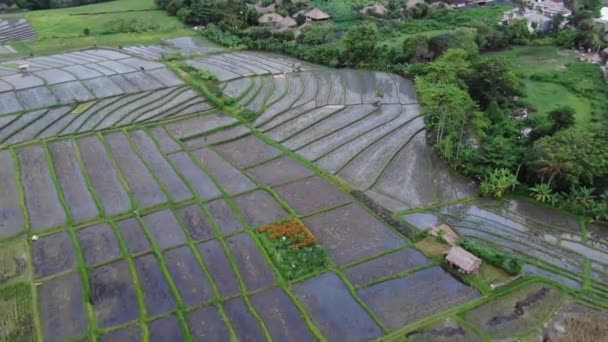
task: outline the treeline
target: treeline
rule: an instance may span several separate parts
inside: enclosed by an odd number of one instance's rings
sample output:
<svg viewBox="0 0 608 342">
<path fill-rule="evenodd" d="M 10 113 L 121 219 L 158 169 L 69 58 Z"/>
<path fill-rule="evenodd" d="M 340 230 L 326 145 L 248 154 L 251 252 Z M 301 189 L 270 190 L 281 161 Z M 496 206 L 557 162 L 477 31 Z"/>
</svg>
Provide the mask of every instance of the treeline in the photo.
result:
<svg viewBox="0 0 608 342">
<path fill-rule="evenodd" d="M 12 6 L 16 6 L 23 9 L 36 10 L 59 8 L 78 6 L 110 1 L 112 0 L 9 0 L 5 1 L 9 7 Z"/>
<path fill-rule="evenodd" d="M 547 115 L 518 116 L 517 112 L 526 106 L 519 103 L 520 80 L 512 71 L 507 59 L 488 58 L 460 49 L 450 49 L 433 62 L 424 65 L 416 71 L 416 84 L 419 100 L 424 110 L 429 136 L 428 140 L 449 164 L 466 175 L 478 179 L 483 193 L 499 197 L 516 188 L 540 201 L 580 214 L 589 216 L 597 220 L 608 221 L 608 123 L 608 112 L 604 113 L 599 121 L 584 127 L 574 127 L 575 111 L 569 107 L 556 108 Z M 593 65 L 578 67 L 591 78 L 602 77 L 600 69 Z M 608 90 L 596 89 L 605 109 Z"/>
</svg>

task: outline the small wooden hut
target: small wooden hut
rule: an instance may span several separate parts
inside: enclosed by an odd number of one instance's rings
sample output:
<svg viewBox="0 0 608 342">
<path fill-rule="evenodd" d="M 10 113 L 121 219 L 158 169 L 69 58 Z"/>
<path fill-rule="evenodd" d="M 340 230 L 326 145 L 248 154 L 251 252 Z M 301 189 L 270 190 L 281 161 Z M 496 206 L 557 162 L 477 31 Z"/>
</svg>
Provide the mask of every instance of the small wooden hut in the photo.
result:
<svg viewBox="0 0 608 342">
<path fill-rule="evenodd" d="M 451 267 L 455 267 L 459 269 L 462 273 L 469 274 L 477 273 L 482 262 L 482 260 L 477 257 L 469 252 L 460 247 L 454 246 L 450 250 L 446 256 L 446 260 Z"/>
</svg>

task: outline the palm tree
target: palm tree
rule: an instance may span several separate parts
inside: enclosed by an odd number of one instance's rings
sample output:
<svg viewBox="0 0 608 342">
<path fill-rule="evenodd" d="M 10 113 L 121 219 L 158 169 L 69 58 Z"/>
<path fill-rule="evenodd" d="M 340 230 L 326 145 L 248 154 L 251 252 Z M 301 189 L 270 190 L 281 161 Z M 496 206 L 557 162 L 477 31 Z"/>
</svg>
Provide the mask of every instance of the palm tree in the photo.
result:
<svg viewBox="0 0 608 342">
<path fill-rule="evenodd" d="M 554 179 L 562 174 L 562 166 L 559 162 L 555 161 L 550 161 L 545 159 L 541 159 L 538 163 L 539 163 L 538 173 L 542 175 L 542 180 L 544 184 L 545 177 L 548 177 L 547 187 L 548 185 L 549 187 Z"/>
</svg>

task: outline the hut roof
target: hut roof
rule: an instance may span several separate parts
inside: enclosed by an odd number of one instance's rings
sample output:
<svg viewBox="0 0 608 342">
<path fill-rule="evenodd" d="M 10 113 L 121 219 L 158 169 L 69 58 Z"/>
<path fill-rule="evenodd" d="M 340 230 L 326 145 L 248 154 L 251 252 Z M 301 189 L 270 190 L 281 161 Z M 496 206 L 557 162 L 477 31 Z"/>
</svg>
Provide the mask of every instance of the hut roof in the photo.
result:
<svg viewBox="0 0 608 342">
<path fill-rule="evenodd" d="M 456 266 L 466 273 L 472 273 L 478 270 L 480 266 L 482 261 L 477 257 L 469 252 L 460 247 L 454 247 L 451 248 L 446 257 L 447 261 Z"/>
<path fill-rule="evenodd" d="M 437 225 L 432 228 L 430 234 L 433 236 L 438 236 L 440 235 L 439 231 L 443 231 L 443 238 L 448 245 L 454 246 L 459 237 L 458 235 L 449 225 L 445 224 L 439 224 L 441 225 Z"/>
<path fill-rule="evenodd" d="M 258 20 L 259 23 L 264 24 L 277 23 L 283 20 L 284 18 L 280 15 L 276 13 L 268 13 L 270 14 L 265 14 L 261 16 Z"/>
<path fill-rule="evenodd" d="M 254 10 L 258 13 L 260 14 L 264 14 L 272 12 L 274 12 L 276 8 L 276 4 L 274 3 L 271 4 L 265 7 L 262 6 L 257 4 L 253 6 Z"/>
<path fill-rule="evenodd" d="M 378 14 L 380 15 L 384 15 L 388 13 L 388 11 L 384 5 L 377 3 L 376 4 L 364 7 L 360 12 L 360 13 L 365 15 L 368 14 L 369 11 L 373 11 Z"/>
<path fill-rule="evenodd" d="M 329 19 L 330 17 L 328 14 L 322 11 L 318 8 L 315 8 L 305 13 L 305 16 L 313 20 L 320 20 Z"/>
<path fill-rule="evenodd" d="M 278 21 L 278 25 L 282 27 L 293 27 L 298 26 L 296 20 L 288 16 L 284 18 L 279 22 Z"/>
</svg>

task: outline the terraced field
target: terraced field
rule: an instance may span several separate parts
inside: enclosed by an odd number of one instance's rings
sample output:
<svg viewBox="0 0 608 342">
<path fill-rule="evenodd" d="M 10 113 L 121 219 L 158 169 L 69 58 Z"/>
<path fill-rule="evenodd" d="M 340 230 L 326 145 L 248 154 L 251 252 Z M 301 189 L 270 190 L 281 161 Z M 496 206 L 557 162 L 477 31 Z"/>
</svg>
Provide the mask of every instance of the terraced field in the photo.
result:
<svg viewBox="0 0 608 342">
<path fill-rule="evenodd" d="M 468 197 L 475 193 L 475 185 L 451 173 L 426 145 L 424 123 L 411 81 L 387 73 L 352 70 L 329 70 L 287 59 L 278 60 L 267 55 L 246 52 L 230 54 L 223 54 L 189 61 L 192 66 L 213 70 L 223 82 L 224 94 L 235 98 L 250 110 L 260 114 L 253 124 L 260 131 L 324 169 L 344 179 L 384 206 L 395 211 Z"/>
<path fill-rule="evenodd" d="M 15 41 L 26 41 L 35 39 L 37 36 L 36 32 L 26 19 L 22 18 L 7 18 L 5 19 L 0 19 L 0 45 L 10 42 Z"/>
<path fill-rule="evenodd" d="M 203 55 L 221 52 L 222 48 L 210 42 L 201 40 L 194 37 L 179 37 L 177 38 L 165 39 L 158 45 L 145 45 L 129 46 L 124 48 L 125 50 L 134 55 L 150 60 L 160 61 L 164 56 L 179 55 L 191 56 L 198 55 Z"/>
<path fill-rule="evenodd" d="M 596 336 L 605 337 L 604 313 L 572 300 L 565 289 L 578 284 L 585 295 L 603 306 L 606 239 L 603 229 L 532 209 L 519 202 L 445 205 L 412 213 L 397 210 L 467 197 L 475 188 L 444 171 L 424 143 L 424 125 L 409 81 L 388 74 L 346 70 L 329 70 L 284 57 L 253 52 L 211 55 L 190 60 L 191 65 L 212 69 L 223 79 L 222 90 L 260 115 L 250 124 L 218 111 L 161 64 L 144 58 L 128 47 L 122 51 L 97 49 L 3 63 L 0 72 L 4 108 L 0 119 L 0 340 L 211 341 L 417 340 L 485 340 L 510 336 L 532 339 L 549 334 L 557 339 L 567 335 L 544 322 L 588 327 Z M 335 177 L 324 178 L 318 168 L 329 170 L 404 217 L 413 226 L 424 226 L 443 219 L 461 232 L 486 242 L 513 241 L 508 247 L 529 256 L 526 272 L 543 277 L 525 277 L 514 286 L 491 294 L 466 285 L 416 249 L 411 242 L 347 191 Z M 287 250 L 283 240 L 272 243 L 265 228 L 297 221 L 313 238 L 314 247 Z M 311 266 L 303 275 L 293 277 L 292 268 Z M 19 64 L 29 64 L 27 75 L 15 71 Z M 526 244 L 527 250 L 510 246 Z"/>
<path fill-rule="evenodd" d="M 31 140 L 87 132 L 132 124 L 163 120 L 207 111 L 210 107 L 207 102 L 162 64 L 134 57 L 117 51 L 98 49 L 6 62 L 0 67 L 0 145 L 11 145 Z M 21 72 L 15 69 L 23 65 L 28 65 L 28 72 Z"/>
</svg>

